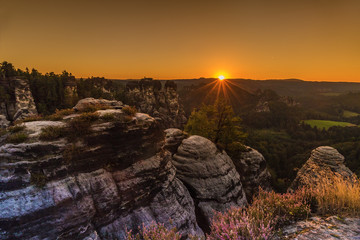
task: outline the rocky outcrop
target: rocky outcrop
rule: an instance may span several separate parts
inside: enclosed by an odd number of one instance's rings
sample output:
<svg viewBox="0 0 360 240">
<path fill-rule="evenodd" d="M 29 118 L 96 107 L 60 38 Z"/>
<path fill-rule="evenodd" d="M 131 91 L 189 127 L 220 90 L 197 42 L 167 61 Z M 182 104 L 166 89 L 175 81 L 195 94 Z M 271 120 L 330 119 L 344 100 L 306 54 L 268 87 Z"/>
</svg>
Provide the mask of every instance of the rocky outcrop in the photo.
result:
<svg viewBox="0 0 360 240">
<path fill-rule="evenodd" d="M 180 128 L 186 123 L 186 119 L 184 111 L 179 101 L 179 97 L 176 91 L 176 84 L 170 81 L 166 82 L 163 88 L 160 81 L 146 78 L 139 81 L 131 81 L 127 83 L 126 88 L 126 103 L 127 103 L 136 107 L 138 111 L 146 113 L 154 117 L 160 121 L 164 127 L 164 129 L 172 127 L 176 127 Z"/>
<path fill-rule="evenodd" d="M 122 109 L 123 105 L 124 106 L 122 102 L 121 101 L 111 100 L 101 99 L 89 98 L 85 98 L 78 101 L 78 103 L 72 108 L 76 111 L 83 111 L 90 107 L 102 107 L 116 109 Z"/>
<path fill-rule="evenodd" d="M 0 87 L 5 91 L 7 96 L 0 104 L 0 115 L 5 116 L 8 121 L 21 120 L 30 116 L 37 114 L 35 103 L 31 92 L 28 80 L 18 77 L 9 77 L 7 78 L 1 79 L 0 83 Z"/>
<path fill-rule="evenodd" d="M 246 152 L 242 152 L 237 155 L 232 157 L 232 159 L 241 177 L 241 181 L 248 200 L 252 199 L 253 195 L 257 193 L 260 186 L 264 190 L 268 191 L 272 191 L 271 182 L 271 176 L 266 166 L 266 161 L 261 153 L 254 149 L 247 146 Z"/>
<path fill-rule="evenodd" d="M 174 128 L 170 128 L 165 130 L 165 148 L 167 148 L 172 154 L 176 153 L 178 148 L 184 139 L 185 139 L 189 136 L 186 133 L 179 129 Z"/>
<path fill-rule="evenodd" d="M 190 192 L 195 201 L 199 222 L 205 223 L 201 227 L 209 226 L 214 213 L 214 211 L 224 211 L 230 207 L 235 207 L 244 206 L 247 202 L 245 194 L 240 180 L 240 176 L 236 170 L 232 161 L 225 151 L 218 150 L 214 143 L 204 137 L 198 136 L 192 136 L 183 140 L 173 157 L 173 163 L 177 170 L 177 177 L 183 182 Z"/>
<path fill-rule="evenodd" d="M 4 128 L 8 127 L 10 123 L 7 119 L 5 115 L 0 115 L 0 129 L 3 128 Z"/>
<path fill-rule="evenodd" d="M 317 217 L 313 217 L 308 220 L 304 221 L 300 221 L 290 225 L 282 229 L 282 234 L 281 239 L 287 239 L 310 240 L 322 240 L 355 239 L 360 239 L 360 218 L 342 218 L 335 216 L 325 218 Z"/>
<path fill-rule="evenodd" d="M 294 190 L 300 187 L 309 185 L 316 186 L 320 179 L 336 174 L 339 176 L 346 178 L 350 177 L 354 174 L 351 170 L 344 165 L 344 156 L 340 154 L 337 150 L 331 147 L 327 146 L 320 146 L 312 151 L 310 157 L 300 170 L 298 172 L 296 177 L 290 187 L 290 190 Z"/>
<path fill-rule="evenodd" d="M 158 122 L 147 114 L 137 113 L 130 122 L 114 121 L 106 122 L 99 120 L 92 125 L 92 132 L 74 142 L 69 142 L 66 138 L 53 141 L 42 141 L 38 139 L 40 129 L 50 125 L 47 121 L 25 123 L 25 131 L 32 136 L 27 142 L 19 144 L 7 144 L 0 146 L 0 239 L 124 239 L 125 228 L 136 231 L 139 225 L 155 221 L 164 223 L 166 227 L 177 227 L 181 233 L 203 235 L 196 221 L 194 203 L 186 187 L 176 176 L 176 172 L 171 159 L 171 153 L 164 148 L 164 135 Z M 59 121 L 56 126 L 63 126 L 63 121 Z"/>
</svg>

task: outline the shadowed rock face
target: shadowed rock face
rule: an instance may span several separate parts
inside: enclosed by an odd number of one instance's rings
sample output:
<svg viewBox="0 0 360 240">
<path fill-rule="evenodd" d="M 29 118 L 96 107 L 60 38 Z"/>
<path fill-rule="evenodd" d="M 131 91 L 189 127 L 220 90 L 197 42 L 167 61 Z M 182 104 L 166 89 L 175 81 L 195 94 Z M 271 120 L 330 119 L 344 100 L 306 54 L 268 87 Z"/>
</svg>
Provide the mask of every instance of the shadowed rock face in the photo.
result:
<svg viewBox="0 0 360 240">
<path fill-rule="evenodd" d="M 36 106 L 31 92 L 28 80 L 17 77 L 11 77 L 0 80 L 0 86 L 7 90 L 9 94 L 9 99 L 5 102 L 0 102 L 0 115 L 3 115 L 9 121 L 21 120 L 27 117 L 37 114 Z M 0 117 L 0 125 L 5 125 L 6 122 L 3 120 L 3 117 Z"/>
<path fill-rule="evenodd" d="M 173 163 L 177 170 L 177 176 L 188 188 L 195 202 L 198 211 L 198 218 L 203 218 L 208 225 L 212 218 L 214 211 L 224 211 L 232 206 L 244 206 L 247 202 L 245 194 L 243 190 L 239 175 L 230 157 L 224 152 L 220 152 L 215 145 L 209 140 L 200 136 L 192 136 L 182 141 L 177 150 L 177 152 L 173 157 Z"/>
<path fill-rule="evenodd" d="M 185 124 L 187 120 L 185 114 L 181 105 L 179 102 L 179 98 L 176 89 L 176 84 L 173 82 L 166 82 L 165 86 L 166 87 L 162 88 L 161 82 L 157 80 L 147 79 L 143 79 L 140 81 L 136 81 L 128 82 L 126 86 L 126 93 L 127 103 L 130 105 L 134 105 L 138 110 L 138 111 L 146 113 L 154 117 L 159 120 L 164 127 L 164 129 L 172 127 L 177 127 L 181 128 Z"/>
<path fill-rule="evenodd" d="M 271 182 L 271 176 L 266 166 L 266 162 L 262 154 L 256 150 L 249 147 L 247 147 L 247 151 L 241 153 L 237 156 L 233 156 L 232 159 L 241 177 L 241 181 L 248 200 L 251 200 L 254 194 L 258 192 L 259 187 L 267 191 L 272 191 Z"/>
<path fill-rule="evenodd" d="M 353 172 L 344 165 L 344 156 L 340 154 L 337 150 L 331 147 L 327 146 L 322 146 L 313 150 L 310 157 L 300 170 L 298 172 L 296 177 L 290 187 L 291 190 L 294 190 L 302 186 L 311 185 L 316 187 L 318 180 L 329 174 L 333 176 L 335 172 L 340 176 L 347 178 L 353 175 Z"/>
<path fill-rule="evenodd" d="M 166 227 L 177 227 L 181 233 L 203 234 L 196 221 L 194 203 L 186 187 L 176 177 L 170 153 L 163 148 L 164 136 L 158 122 L 153 118 L 145 114 L 137 113 L 133 120 L 125 123 L 117 122 L 96 123 L 92 126 L 93 132 L 74 145 L 63 139 L 50 142 L 38 141 L 38 134 L 33 133 L 29 142 L 20 144 L 7 144 L 0 146 L 0 239 L 124 239 L 125 228 L 136 230 L 139 224 L 148 224 L 152 221 L 163 222 Z M 30 124 L 26 125 L 26 131 L 37 131 L 48 124 Z M 40 177 L 46 179 L 45 185 L 41 187 L 34 186 Z"/>
</svg>

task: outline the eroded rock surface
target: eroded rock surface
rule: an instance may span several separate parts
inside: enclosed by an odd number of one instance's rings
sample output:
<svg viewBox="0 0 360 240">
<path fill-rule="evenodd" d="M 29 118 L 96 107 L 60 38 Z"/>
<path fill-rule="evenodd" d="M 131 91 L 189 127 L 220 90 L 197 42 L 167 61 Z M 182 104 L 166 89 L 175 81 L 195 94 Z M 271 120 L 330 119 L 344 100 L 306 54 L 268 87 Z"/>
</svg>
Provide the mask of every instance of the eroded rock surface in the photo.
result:
<svg viewBox="0 0 360 240">
<path fill-rule="evenodd" d="M 329 175 L 332 176 L 336 174 L 341 177 L 347 178 L 352 176 L 353 172 L 348 168 L 344 164 L 344 156 L 340 154 L 337 150 L 331 147 L 327 146 L 320 146 L 312 151 L 310 157 L 300 170 L 298 172 L 296 177 L 290 187 L 290 189 L 294 190 L 300 187 L 308 185 L 316 186 L 319 180 Z"/>
<path fill-rule="evenodd" d="M 21 120 L 30 116 L 37 115 L 37 112 L 34 100 L 31 92 L 30 87 L 28 80 L 18 77 L 9 77 L 7 78 L 0 79 L 0 87 L 6 90 L 7 96 L 7 100 L 0 103 L 0 115 L 5 116 L 8 121 Z M 5 122 L 1 118 L 0 121 Z"/>
<path fill-rule="evenodd" d="M 245 194 L 240 180 L 240 176 L 236 170 L 232 161 L 226 152 L 218 150 L 214 143 L 204 137 L 198 136 L 192 136 L 182 141 L 177 150 L 177 152 L 173 157 L 173 162 L 177 170 L 177 176 L 186 185 L 195 201 L 197 209 L 197 217 L 202 218 L 209 225 L 215 211 L 224 211 L 230 207 L 235 206 L 244 206 L 247 202 Z"/>
<path fill-rule="evenodd" d="M 353 240 L 360 239 L 360 218 L 342 218 L 335 216 L 325 218 L 315 217 L 310 218 L 309 220 L 297 222 L 282 229 L 284 235 L 280 238 L 283 239 L 310 240 L 336 240 L 340 239 Z"/>
<path fill-rule="evenodd" d="M 237 156 L 233 156 L 232 159 L 241 177 L 241 181 L 248 200 L 252 199 L 253 195 L 258 192 L 259 187 L 267 191 L 272 191 L 271 182 L 271 176 L 266 166 L 266 162 L 262 154 L 253 148 L 247 147 L 247 151 L 241 153 Z"/>
<path fill-rule="evenodd" d="M 164 136 L 161 128 L 155 119 L 146 114 L 137 113 L 130 122 L 97 122 L 93 124 L 91 134 L 84 136 L 75 143 L 71 143 L 64 139 L 53 141 L 40 141 L 35 133 L 27 142 L 19 144 L 5 144 L 0 147 L 0 239 L 124 239 L 126 227 L 135 231 L 141 223 L 148 224 L 153 221 L 164 223 L 166 227 L 177 227 L 181 233 L 203 235 L 196 221 L 194 202 L 185 186 L 176 176 L 176 172 L 171 160 L 171 153 L 164 149 Z M 43 123 L 34 123 L 28 122 L 25 131 L 39 132 Z"/>
<path fill-rule="evenodd" d="M 185 114 L 183 108 L 179 102 L 179 97 L 176 91 L 176 84 L 170 81 L 166 82 L 163 88 L 161 82 L 157 80 L 147 79 L 143 79 L 139 81 L 132 81 L 127 83 L 126 88 L 126 93 L 127 103 L 130 105 L 134 105 L 138 110 L 138 111 L 146 113 L 158 119 L 164 127 L 164 129 L 172 127 L 177 127 L 181 128 L 186 122 Z"/>
<path fill-rule="evenodd" d="M 81 99 L 73 108 L 74 110 L 79 111 L 84 111 L 86 108 L 91 107 L 102 106 L 115 109 L 120 109 L 124 106 L 122 102 L 121 101 L 111 100 L 102 99 L 88 98 L 83 98 L 85 99 Z"/>
</svg>

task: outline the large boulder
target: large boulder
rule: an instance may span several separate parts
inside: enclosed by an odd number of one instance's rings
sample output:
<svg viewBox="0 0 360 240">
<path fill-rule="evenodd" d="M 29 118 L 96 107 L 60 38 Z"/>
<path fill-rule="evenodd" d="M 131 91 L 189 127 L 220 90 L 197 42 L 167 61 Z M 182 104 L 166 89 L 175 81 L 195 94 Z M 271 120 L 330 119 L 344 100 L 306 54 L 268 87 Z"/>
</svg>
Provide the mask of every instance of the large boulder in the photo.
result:
<svg viewBox="0 0 360 240">
<path fill-rule="evenodd" d="M 90 107 L 101 107 L 117 109 L 122 109 L 124 105 L 123 104 L 121 101 L 111 100 L 101 99 L 89 98 L 85 98 L 78 101 L 78 103 L 72 108 L 76 111 L 83 111 Z"/>
<path fill-rule="evenodd" d="M 173 128 L 169 128 L 164 131 L 166 135 L 165 136 L 165 148 L 167 148 L 170 152 L 175 153 L 180 145 L 184 139 L 188 137 L 188 136 L 186 133 L 179 129 Z"/>
<path fill-rule="evenodd" d="M 206 138 L 199 136 L 192 136 L 183 140 L 178 148 L 177 153 L 173 155 L 173 163 L 177 170 L 177 176 L 185 185 L 189 189 L 190 193 L 195 200 L 197 211 L 197 218 L 203 220 L 202 226 L 209 226 L 215 210 L 222 212 L 231 207 L 240 207 L 246 205 L 247 201 L 242 185 L 240 177 L 232 161 L 225 151 L 221 151 L 217 149 L 216 145 Z"/>
<path fill-rule="evenodd" d="M 253 195 L 257 193 L 260 186 L 264 190 L 268 191 L 272 191 L 271 182 L 271 176 L 268 170 L 266 165 L 266 161 L 262 154 L 253 148 L 247 147 L 245 152 L 242 152 L 237 155 L 232 157 L 232 159 L 236 167 L 236 168 L 240 175 L 242 184 L 248 200 L 252 199 Z"/>
<path fill-rule="evenodd" d="M 300 170 L 298 172 L 296 177 L 290 187 L 290 190 L 294 190 L 300 187 L 305 186 L 316 186 L 320 180 L 326 177 L 331 176 L 337 175 L 345 178 L 349 178 L 353 175 L 352 171 L 344 165 L 344 156 L 340 154 L 337 150 L 331 147 L 327 146 L 320 146 L 312 151 L 310 157 Z"/>
</svg>

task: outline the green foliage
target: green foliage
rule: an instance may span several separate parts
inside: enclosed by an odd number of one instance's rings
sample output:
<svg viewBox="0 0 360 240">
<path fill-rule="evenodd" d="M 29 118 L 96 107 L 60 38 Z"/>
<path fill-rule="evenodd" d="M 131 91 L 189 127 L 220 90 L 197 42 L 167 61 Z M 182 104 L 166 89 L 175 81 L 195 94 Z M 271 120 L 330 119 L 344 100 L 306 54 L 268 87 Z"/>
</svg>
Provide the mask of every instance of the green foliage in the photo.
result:
<svg viewBox="0 0 360 240">
<path fill-rule="evenodd" d="M 360 115 L 359 113 L 354 112 L 346 110 L 344 110 L 343 113 L 343 117 L 347 118 L 356 117 Z"/>
<path fill-rule="evenodd" d="M 95 113 L 83 113 L 78 117 L 74 118 L 67 123 L 67 137 L 69 141 L 74 141 L 79 138 L 83 137 L 86 135 L 91 133 L 91 126 L 93 122 L 98 120 L 99 119 L 99 115 Z"/>
<path fill-rule="evenodd" d="M 42 129 L 42 131 L 39 137 L 40 140 L 47 141 L 55 140 L 66 136 L 67 130 L 66 132 L 66 128 L 57 126 L 49 126 L 47 127 Z"/>
<path fill-rule="evenodd" d="M 74 113 L 74 110 L 72 109 L 64 109 L 60 110 L 56 109 L 55 113 L 51 115 L 45 117 L 46 120 L 57 121 L 59 121 L 63 119 L 63 117 Z"/>
<path fill-rule="evenodd" d="M 25 126 L 21 125 L 14 125 L 16 126 L 12 126 L 8 128 L 8 131 L 11 133 L 17 133 L 23 131 L 25 128 Z"/>
<path fill-rule="evenodd" d="M 8 136 L 6 140 L 8 143 L 12 143 L 17 144 L 24 142 L 28 139 L 28 134 L 27 134 L 23 132 L 19 132 L 12 134 Z"/>
<path fill-rule="evenodd" d="M 344 127 L 348 127 L 357 126 L 353 124 L 352 123 L 336 121 L 324 120 L 304 120 L 303 122 L 306 124 L 310 125 L 312 127 L 316 127 L 321 130 L 322 129 L 328 130 L 330 127 L 337 126 Z"/>
<path fill-rule="evenodd" d="M 122 108 L 122 111 L 129 116 L 135 116 L 136 112 L 137 114 L 137 109 L 135 107 L 131 106 L 126 106 Z"/>
<path fill-rule="evenodd" d="M 101 117 L 102 120 L 107 121 L 114 121 L 116 118 L 114 114 L 108 113 L 106 114 L 105 114 L 102 116 Z"/>
<path fill-rule="evenodd" d="M 54 113 L 57 109 L 61 109 L 73 107 L 76 104 L 78 100 L 89 97 L 122 100 L 125 98 L 125 91 L 124 84 L 119 81 L 114 81 L 103 78 L 93 77 L 86 79 L 76 79 L 71 73 L 64 71 L 60 74 L 56 74 L 53 72 L 42 74 L 35 69 L 23 71 L 19 69 L 17 71 L 12 64 L 7 62 L 2 62 L 0 65 L 0 78 L 6 78 L 16 76 L 22 77 L 28 79 L 30 84 L 30 88 L 39 114 L 46 116 Z M 12 97 L 13 93 L 3 87 L 0 87 L 0 102 L 6 102 Z"/>
<path fill-rule="evenodd" d="M 12 64 L 7 62 L 8 61 L 2 61 L 4 62 L 0 63 L 0 79 L 2 74 L 5 77 L 9 77 L 16 76 L 17 74 L 17 72 Z"/>
<path fill-rule="evenodd" d="M 230 154 L 240 150 L 241 151 L 245 150 L 242 143 L 246 135 L 241 128 L 241 119 L 235 116 L 232 107 L 222 100 L 217 100 L 214 105 L 204 105 L 198 110 L 194 110 L 191 115 L 185 127 L 185 131 L 192 135 L 199 135 L 207 138 L 211 140 L 215 143 L 219 145 L 230 152 Z"/>
</svg>

